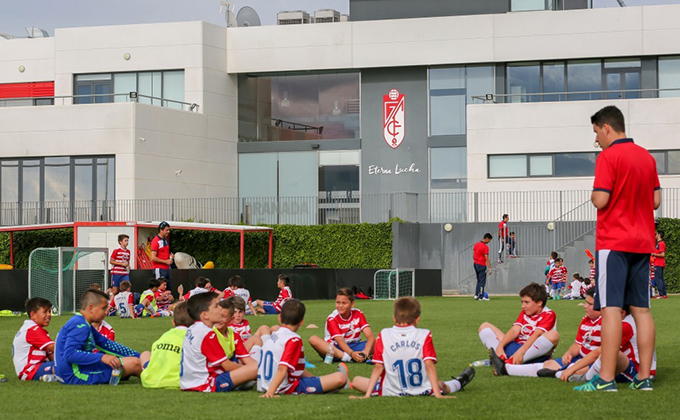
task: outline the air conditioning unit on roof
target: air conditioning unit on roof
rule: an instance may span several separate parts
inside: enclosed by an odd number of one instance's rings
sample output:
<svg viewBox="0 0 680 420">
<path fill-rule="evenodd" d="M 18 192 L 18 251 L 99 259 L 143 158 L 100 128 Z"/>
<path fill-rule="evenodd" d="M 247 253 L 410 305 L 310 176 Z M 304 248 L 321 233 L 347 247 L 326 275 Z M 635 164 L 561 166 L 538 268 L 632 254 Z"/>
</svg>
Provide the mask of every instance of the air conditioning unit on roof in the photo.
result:
<svg viewBox="0 0 680 420">
<path fill-rule="evenodd" d="M 308 12 L 302 11 L 283 11 L 277 13 L 277 25 L 306 24 L 310 23 L 310 16 Z"/>
</svg>

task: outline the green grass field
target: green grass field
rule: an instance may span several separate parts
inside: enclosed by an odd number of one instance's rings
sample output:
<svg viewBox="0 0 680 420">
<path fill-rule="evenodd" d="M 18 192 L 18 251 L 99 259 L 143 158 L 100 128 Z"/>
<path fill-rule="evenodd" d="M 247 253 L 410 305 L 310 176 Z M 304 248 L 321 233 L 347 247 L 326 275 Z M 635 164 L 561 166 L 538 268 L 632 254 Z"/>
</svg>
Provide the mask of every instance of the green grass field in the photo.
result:
<svg viewBox="0 0 680 420">
<path fill-rule="evenodd" d="M 284 419 L 288 418 L 349 419 L 362 417 L 409 418 L 534 418 L 542 419 L 587 417 L 591 419 L 618 418 L 675 418 L 680 402 L 676 398 L 680 383 L 680 359 L 673 358 L 680 347 L 677 312 L 680 308 L 680 297 L 673 296 L 666 301 L 653 301 L 653 312 L 657 327 L 658 378 L 651 393 L 634 392 L 621 385 L 618 393 L 578 393 L 572 390 L 573 385 L 555 379 L 495 377 L 489 367 L 478 368 L 475 379 L 456 399 L 442 400 L 426 397 L 394 398 L 375 398 L 357 401 L 347 399 L 351 395 L 358 395 L 357 391 L 345 390 L 338 394 L 321 396 L 287 396 L 272 400 L 259 399 L 256 391 L 215 394 L 184 393 L 170 390 L 146 390 L 136 377 L 114 388 L 105 385 L 88 387 L 65 386 L 57 383 L 23 383 L 16 379 L 11 358 L 11 341 L 25 318 L 0 318 L 0 370 L 10 381 L 0 385 L 0 418 L 13 419 L 87 418 L 148 419 L 178 419 L 187 418 L 206 419 L 231 418 L 254 419 L 267 418 Z M 422 298 L 423 312 L 420 327 L 432 330 L 439 361 L 437 368 L 441 379 L 456 375 L 472 361 L 484 358 L 486 353 L 477 336 L 477 328 L 482 321 L 489 321 L 506 329 L 515 319 L 519 310 L 519 298 L 507 297 L 493 298 L 489 303 L 457 298 Z M 114 318 L 107 320 L 114 326 L 119 341 L 139 351 L 149 349 L 153 341 L 171 326 L 169 318 L 122 320 Z M 575 302 L 558 301 L 548 304 L 558 314 L 558 329 L 563 337 L 555 354 L 561 355 L 573 341 L 584 310 Z M 392 325 L 392 301 L 359 301 L 356 306 L 364 311 L 375 332 Z M 320 329 L 303 329 L 299 331 L 305 340 L 312 334 L 322 335 L 325 318 L 335 307 L 332 301 L 309 301 L 305 324 L 315 323 Z M 316 374 L 331 373 L 335 368 L 323 364 L 307 343 L 307 359 L 318 367 L 311 371 Z M 68 317 L 53 317 L 49 330 L 53 339 Z M 369 376 L 372 367 L 365 365 L 350 365 L 351 375 Z M 264 323 L 275 323 L 276 317 L 249 317 L 253 330 Z"/>
</svg>

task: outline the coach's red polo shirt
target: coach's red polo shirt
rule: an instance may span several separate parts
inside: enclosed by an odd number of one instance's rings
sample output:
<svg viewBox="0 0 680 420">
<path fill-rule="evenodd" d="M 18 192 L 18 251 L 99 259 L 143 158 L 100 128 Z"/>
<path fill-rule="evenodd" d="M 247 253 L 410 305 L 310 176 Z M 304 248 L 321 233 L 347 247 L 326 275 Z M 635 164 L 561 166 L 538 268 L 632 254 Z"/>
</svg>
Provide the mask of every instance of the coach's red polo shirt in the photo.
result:
<svg viewBox="0 0 680 420">
<path fill-rule="evenodd" d="M 485 256 L 489 254 L 489 249 L 487 244 L 482 241 L 479 241 L 474 245 L 473 250 L 473 260 L 474 264 L 482 265 L 486 265 L 486 258 Z"/>
<path fill-rule="evenodd" d="M 597 212 L 596 243 L 596 250 L 610 250 L 634 253 L 651 253 L 655 249 L 654 232 L 654 191 L 660 188 L 655 159 L 647 150 L 635 144 L 632 139 L 618 139 L 598 155 L 595 170 L 594 191 L 604 191 L 610 194 L 608 204 Z"/>
</svg>

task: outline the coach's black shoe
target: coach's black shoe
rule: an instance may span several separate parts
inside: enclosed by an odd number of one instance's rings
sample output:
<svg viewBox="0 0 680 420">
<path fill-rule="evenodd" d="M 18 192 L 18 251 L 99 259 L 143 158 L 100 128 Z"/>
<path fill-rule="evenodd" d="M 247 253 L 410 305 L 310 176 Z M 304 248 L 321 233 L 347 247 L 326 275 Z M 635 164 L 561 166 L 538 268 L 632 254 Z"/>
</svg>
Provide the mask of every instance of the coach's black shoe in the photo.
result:
<svg viewBox="0 0 680 420">
<path fill-rule="evenodd" d="M 547 378 L 555 378 L 558 371 L 556 370 L 544 368 L 537 371 L 537 375 L 538 377 Z"/>
<path fill-rule="evenodd" d="M 457 377 L 451 377 L 454 379 L 458 381 L 459 382 L 461 387 L 461 392 L 465 387 L 465 386 L 471 382 L 475 375 L 475 369 L 471 367 L 467 367 L 469 368 L 464 369 L 462 373 Z"/>
<path fill-rule="evenodd" d="M 505 363 L 496 353 L 494 349 L 489 349 L 490 357 L 491 364 L 495 375 L 498 376 L 502 376 L 507 375 L 507 371 L 505 368 Z"/>
</svg>

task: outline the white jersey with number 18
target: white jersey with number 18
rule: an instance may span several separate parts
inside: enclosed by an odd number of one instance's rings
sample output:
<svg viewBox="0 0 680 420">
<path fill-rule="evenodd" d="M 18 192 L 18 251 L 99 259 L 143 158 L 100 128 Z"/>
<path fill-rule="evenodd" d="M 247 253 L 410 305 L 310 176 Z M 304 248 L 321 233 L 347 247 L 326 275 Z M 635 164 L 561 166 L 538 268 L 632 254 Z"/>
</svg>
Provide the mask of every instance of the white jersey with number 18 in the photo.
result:
<svg viewBox="0 0 680 420">
<path fill-rule="evenodd" d="M 430 330 L 424 329 L 419 329 L 414 326 L 402 327 L 395 326 L 382 330 L 376 342 L 374 353 L 373 362 L 385 365 L 383 374 L 380 380 L 381 385 L 379 393 L 383 396 L 405 396 L 428 395 L 432 394 L 432 388 L 423 363 L 427 360 L 437 361 Z"/>
</svg>

